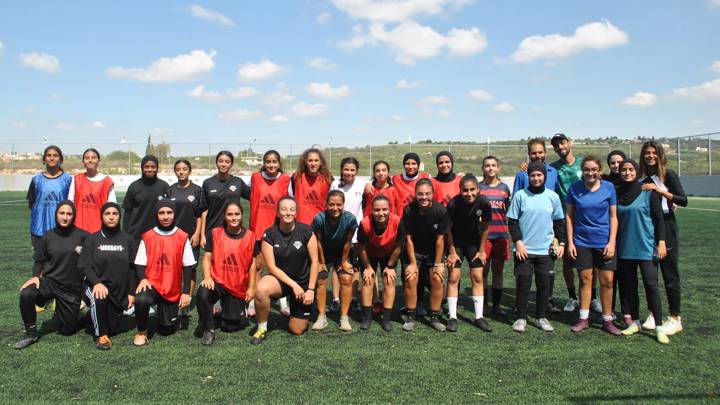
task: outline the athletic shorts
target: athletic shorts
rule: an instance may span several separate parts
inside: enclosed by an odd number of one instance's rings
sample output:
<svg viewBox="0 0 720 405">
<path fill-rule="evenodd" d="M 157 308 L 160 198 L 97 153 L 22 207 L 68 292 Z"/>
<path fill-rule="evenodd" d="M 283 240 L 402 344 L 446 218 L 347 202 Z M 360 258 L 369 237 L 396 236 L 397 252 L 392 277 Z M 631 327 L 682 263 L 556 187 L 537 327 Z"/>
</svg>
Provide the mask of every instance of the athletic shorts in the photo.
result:
<svg viewBox="0 0 720 405">
<path fill-rule="evenodd" d="M 434 260 L 432 257 L 421 255 L 416 255 L 416 262 L 418 269 L 418 289 L 425 288 L 430 289 L 430 273 L 433 268 L 434 264 Z M 403 282 L 405 279 L 405 271 L 409 263 L 403 263 L 402 268 L 401 275 Z"/>
<path fill-rule="evenodd" d="M 519 261 L 516 255 L 514 259 L 514 271 L 516 277 L 523 276 L 530 276 L 534 275 L 550 276 L 554 276 L 554 261 L 550 255 L 537 255 L 529 254 L 527 259 L 523 261 Z"/>
<path fill-rule="evenodd" d="M 499 260 L 509 260 L 511 256 L 510 253 L 510 239 L 502 238 L 498 239 L 487 240 L 485 247 L 486 255 L 488 260 L 494 259 Z"/>
<path fill-rule="evenodd" d="M 574 262 L 574 267 L 578 270 L 582 270 L 594 268 L 604 271 L 615 271 L 617 266 L 616 256 L 606 261 L 603 255 L 603 249 L 578 247 L 576 245 L 577 256 Z"/>
<path fill-rule="evenodd" d="M 221 313 L 221 318 L 232 321 L 239 321 L 246 318 L 245 307 L 246 309 L 246 301 L 236 297 L 226 290 L 222 284 L 216 283 L 214 290 L 221 303 L 222 310 Z"/>
<path fill-rule="evenodd" d="M 475 268 L 484 267 L 484 263 L 479 259 L 473 259 L 478 252 L 478 248 L 477 244 L 470 244 L 466 245 L 461 246 L 457 245 L 454 246 L 460 260 L 451 267 L 457 268 L 461 267 L 464 261 L 468 261 L 470 268 Z"/>
<path fill-rule="evenodd" d="M 306 305 L 302 302 L 297 300 L 295 296 L 291 287 L 285 284 L 278 279 L 280 285 L 282 290 L 282 296 L 286 297 L 288 301 L 290 312 L 290 316 L 295 318 L 307 320 L 310 316 L 313 308 L 313 304 Z M 306 285 L 300 284 L 304 291 L 306 291 L 308 286 Z"/>
<path fill-rule="evenodd" d="M 328 271 L 320 271 L 318 275 L 319 279 L 326 279 L 329 275 L 329 271 L 333 270 L 339 273 L 347 273 L 341 265 L 341 257 L 326 257 L 325 259 L 326 267 Z M 359 269 L 359 257 L 357 253 L 356 245 L 353 244 L 349 253 L 348 260 L 355 269 Z"/>
<path fill-rule="evenodd" d="M 176 325 L 179 311 L 179 302 L 171 302 L 166 300 L 153 288 L 142 292 L 139 294 L 146 294 L 150 295 L 152 304 L 157 306 L 156 316 L 158 324 L 163 327 L 171 327 Z"/>
</svg>

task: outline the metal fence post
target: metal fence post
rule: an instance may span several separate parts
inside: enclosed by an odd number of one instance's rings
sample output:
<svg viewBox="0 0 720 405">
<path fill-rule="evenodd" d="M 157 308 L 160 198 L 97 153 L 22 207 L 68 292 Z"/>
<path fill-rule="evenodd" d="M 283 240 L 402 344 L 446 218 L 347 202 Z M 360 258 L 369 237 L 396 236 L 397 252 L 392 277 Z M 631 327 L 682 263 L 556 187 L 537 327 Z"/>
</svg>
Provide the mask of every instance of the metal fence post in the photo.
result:
<svg viewBox="0 0 720 405">
<path fill-rule="evenodd" d="M 680 143 L 680 138 L 678 138 L 677 141 L 677 164 L 678 162 L 677 173 L 679 177 L 681 173 L 681 162 Z"/>
<path fill-rule="evenodd" d="M 712 177 L 712 150 L 711 137 L 712 136 L 708 135 L 708 175 Z"/>
</svg>

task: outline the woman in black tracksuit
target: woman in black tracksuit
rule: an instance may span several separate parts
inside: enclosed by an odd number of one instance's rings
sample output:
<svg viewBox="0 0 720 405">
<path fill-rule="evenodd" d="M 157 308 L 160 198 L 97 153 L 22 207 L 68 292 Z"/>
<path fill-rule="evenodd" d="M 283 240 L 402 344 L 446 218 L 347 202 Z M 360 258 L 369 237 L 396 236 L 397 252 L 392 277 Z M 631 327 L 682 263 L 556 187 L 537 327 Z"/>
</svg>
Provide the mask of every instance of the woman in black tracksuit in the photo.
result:
<svg viewBox="0 0 720 405">
<path fill-rule="evenodd" d="M 120 229 L 121 212 L 120 207 L 117 203 L 109 202 L 100 207 L 102 226 L 101 230 L 87 237 L 77 266 L 85 275 L 85 287 L 83 298 L 90 310 L 94 335 L 96 339 L 96 347 L 101 350 L 111 349 L 112 343 L 109 337 L 119 332 L 123 311 L 134 304 L 134 277 L 129 277 L 134 271 L 134 261 L 136 253 L 136 243 L 130 235 Z"/>
<path fill-rule="evenodd" d="M 643 144 L 641 151 L 640 173 L 639 177 L 644 184 L 642 190 L 651 190 L 662 197 L 662 207 L 664 215 L 667 256 L 660 261 L 660 265 L 668 300 L 670 316 L 663 326 L 665 334 L 673 335 L 683 330 L 680 313 L 681 294 L 678 264 L 679 254 L 679 234 L 674 211 L 677 206 L 686 207 L 688 202 L 677 173 L 667 167 L 667 159 L 662 146 L 655 141 L 648 141 Z M 647 329 L 654 329 L 656 323 L 663 321 L 649 318 L 642 326 Z"/>
</svg>

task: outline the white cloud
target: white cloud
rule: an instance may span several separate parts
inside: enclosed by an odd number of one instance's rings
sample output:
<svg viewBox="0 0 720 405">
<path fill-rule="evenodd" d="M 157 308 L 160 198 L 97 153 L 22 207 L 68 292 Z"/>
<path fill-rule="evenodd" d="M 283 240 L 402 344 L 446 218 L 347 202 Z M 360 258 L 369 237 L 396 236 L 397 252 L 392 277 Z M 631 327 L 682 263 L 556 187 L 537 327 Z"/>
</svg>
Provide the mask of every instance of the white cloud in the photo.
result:
<svg viewBox="0 0 720 405">
<path fill-rule="evenodd" d="M 197 100 L 209 102 L 216 102 L 222 100 L 223 97 L 221 93 L 214 91 L 205 90 L 204 85 L 199 85 L 191 90 L 186 92 L 186 96 Z"/>
<path fill-rule="evenodd" d="M 347 14 L 350 18 L 369 20 L 373 22 L 389 23 L 405 21 L 415 17 L 430 16 L 437 15 L 444 12 L 447 6 L 453 9 L 458 9 L 469 2 L 466 0 L 384 0 L 380 1 L 374 0 L 332 0 L 333 4 L 341 11 Z"/>
<path fill-rule="evenodd" d="M 324 104 L 308 104 L 302 101 L 292 106 L 291 111 L 292 114 L 301 117 L 325 116 L 328 112 L 328 106 Z"/>
<path fill-rule="evenodd" d="M 720 0 L 709 0 L 709 5 L 712 7 L 720 7 Z"/>
<path fill-rule="evenodd" d="M 448 48 L 451 55 L 463 57 L 473 55 L 483 51 L 487 46 L 487 41 L 485 35 L 477 28 L 472 28 L 470 29 L 453 29 L 449 31 L 446 39 Z"/>
<path fill-rule="evenodd" d="M 269 120 L 269 122 L 276 123 L 284 123 L 289 121 L 289 119 L 284 115 L 283 115 L 280 114 L 272 116 Z"/>
<path fill-rule="evenodd" d="M 520 43 L 517 49 L 511 56 L 512 61 L 520 63 L 528 63 L 540 59 L 554 60 L 568 57 L 591 49 L 598 50 L 626 44 L 629 40 L 629 36 L 623 31 L 605 19 L 604 21 L 588 23 L 577 28 L 573 35 L 567 36 L 556 34 L 542 36 L 538 35 L 527 37 Z"/>
<path fill-rule="evenodd" d="M 87 124 L 84 125 L 85 128 L 94 129 L 104 129 L 105 127 L 105 125 L 100 121 L 94 121 L 94 122 Z"/>
<path fill-rule="evenodd" d="M 194 50 L 187 54 L 181 54 L 174 57 L 163 57 L 153 62 L 146 68 L 126 68 L 118 66 L 109 67 L 106 71 L 107 76 L 112 78 L 129 79 L 144 82 L 161 82 L 194 81 L 199 79 L 214 68 L 215 64 L 213 59 L 217 54 L 215 50 L 211 50 L 209 53 L 202 50 Z"/>
<path fill-rule="evenodd" d="M 239 109 L 239 110 L 230 111 L 226 112 L 220 112 L 218 115 L 221 119 L 227 122 L 250 121 L 262 116 L 262 112 L 258 110 Z"/>
<path fill-rule="evenodd" d="M 644 107 L 649 107 L 654 106 L 657 102 L 657 96 L 654 94 L 646 92 L 637 92 L 630 96 L 627 97 L 622 100 L 622 104 L 630 106 Z"/>
<path fill-rule="evenodd" d="M 35 108 L 33 107 L 24 107 L 23 110 L 23 112 L 29 114 L 34 112 L 35 110 Z"/>
<path fill-rule="evenodd" d="M 205 8 L 196 4 L 194 4 L 189 7 L 191 12 L 194 17 L 215 23 L 225 26 L 235 26 L 235 22 L 230 18 L 218 12 L 211 10 Z"/>
<path fill-rule="evenodd" d="M 676 100 L 685 100 L 702 102 L 703 101 L 707 101 L 715 99 L 720 99 L 720 79 L 714 79 L 716 80 L 709 81 L 696 86 L 679 88 L 673 89 L 672 94 L 668 96 L 669 99 Z"/>
<path fill-rule="evenodd" d="M 285 82 L 279 82 L 276 87 L 276 91 L 269 94 L 264 98 L 263 103 L 275 107 L 279 107 L 292 101 L 294 98 L 289 92 L 289 88 Z"/>
<path fill-rule="evenodd" d="M 709 68 L 711 70 L 716 72 L 720 72 L 720 60 L 715 60 Z M 720 2 L 720 0 L 717 1 Z"/>
<path fill-rule="evenodd" d="M 11 125 L 13 125 L 13 127 L 20 129 L 24 129 L 29 127 L 29 125 L 27 123 L 23 122 L 15 122 Z"/>
<path fill-rule="evenodd" d="M 691 121 L 690 119 L 690 124 L 695 125 L 700 125 L 704 124 L 704 120 L 702 119 L 692 119 Z"/>
<path fill-rule="evenodd" d="M 468 91 L 467 95 L 471 98 L 478 101 L 490 101 L 494 99 L 494 95 L 487 91 L 488 90 L 480 89 L 472 89 Z"/>
<path fill-rule="evenodd" d="M 408 82 L 408 81 L 404 79 L 402 79 L 397 82 L 395 87 L 399 89 L 408 89 L 417 88 L 420 86 L 420 82 Z"/>
<path fill-rule="evenodd" d="M 332 16 L 329 12 L 325 12 L 316 16 L 316 22 L 319 24 L 323 25 L 329 22 L 332 17 Z"/>
<path fill-rule="evenodd" d="M 80 128 L 89 129 L 104 129 L 105 125 L 100 121 L 95 121 L 90 123 L 82 124 L 77 124 L 69 122 L 63 121 L 59 121 L 54 124 L 54 128 L 58 130 L 65 131 L 76 130 Z"/>
<path fill-rule="evenodd" d="M 350 88 L 346 85 L 342 85 L 338 87 L 333 88 L 329 83 L 325 82 L 321 83 L 313 83 L 309 84 L 306 88 L 306 92 L 316 97 L 328 99 L 339 99 L 347 97 L 351 94 Z"/>
<path fill-rule="evenodd" d="M 255 88 L 251 87 L 240 87 L 232 89 L 227 89 L 226 92 L 228 98 L 233 99 L 241 99 L 248 98 L 254 96 L 258 94 L 258 92 Z"/>
<path fill-rule="evenodd" d="M 449 102 L 445 96 L 439 95 L 437 96 L 430 96 L 422 98 L 423 99 L 418 100 L 418 105 L 422 106 L 437 105 L 441 105 L 448 104 Z"/>
<path fill-rule="evenodd" d="M 260 81 L 269 79 L 280 73 L 283 69 L 283 67 L 267 59 L 263 59 L 261 62 L 257 63 L 248 62 L 239 68 L 237 72 L 238 81 Z"/>
<path fill-rule="evenodd" d="M 54 93 L 54 94 L 49 95 L 49 99 L 56 101 L 61 100 L 65 97 L 63 95 L 58 93 Z"/>
<path fill-rule="evenodd" d="M 493 107 L 494 110 L 500 112 L 511 112 L 515 111 L 515 107 L 511 104 L 507 102 L 501 102 Z"/>
<path fill-rule="evenodd" d="M 392 116 L 391 114 L 391 119 L 395 121 L 403 121 L 404 119 L 405 118 L 401 115 L 397 114 L 393 114 Z"/>
<path fill-rule="evenodd" d="M 531 108 L 531 111 L 534 112 L 539 113 L 544 112 L 544 108 L 539 106 L 535 106 Z"/>
<path fill-rule="evenodd" d="M 66 131 L 67 130 L 73 130 L 77 128 L 77 125 L 63 121 L 58 121 L 54 126 L 55 129 L 60 130 Z"/>
<path fill-rule="evenodd" d="M 450 116 L 450 112 L 449 111 L 445 109 L 441 109 L 439 112 L 439 115 L 444 118 L 446 118 Z"/>
<path fill-rule="evenodd" d="M 318 70 L 334 70 L 336 67 L 336 65 L 325 58 L 321 57 L 316 57 L 307 61 L 307 65 L 312 68 Z"/>
<path fill-rule="evenodd" d="M 20 63 L 24 66 L 33 69 L 43 71 L 49 73 L 58 73 L 61 69 L 59 59 L 55 56 L 44 53 L 32 52 L 26 54 L 24 53 L 19 55 Z"/>
</svg>

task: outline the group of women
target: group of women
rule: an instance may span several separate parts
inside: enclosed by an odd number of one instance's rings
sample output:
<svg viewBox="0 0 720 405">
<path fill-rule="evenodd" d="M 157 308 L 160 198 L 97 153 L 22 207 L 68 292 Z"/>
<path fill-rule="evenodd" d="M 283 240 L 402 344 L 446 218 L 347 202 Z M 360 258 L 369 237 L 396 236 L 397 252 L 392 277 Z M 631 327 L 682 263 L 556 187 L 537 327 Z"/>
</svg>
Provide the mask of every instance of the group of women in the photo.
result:
<svg viewBox="0 0 720 405">
<path fill-rule="evenodd" d="M 45 170 L 33 178 L 28 194 L 35 261 L 33 276 L 21 286 L 20 307 L 26 334 L 14 347 L 22 349 L 38 341 L 36 311 L 52 299 L 56 302 L 55 318 L 62 333 L 72 333 L 80 327 L 81 302 L 88 306 L 97 349 L 111 349 L 111 336 L 119 332 L 123 313 L 134 313 L 137 330 L 133 343 L 139 347 L 149 343 L 149 314 L 155 310 L 159 335 L 175 332 L 178 317 L 186 314 L 194 291 L 204 346 L 214 344 L 217 329 L 235 331 L 245 327 L 250 316 L 258 322 L 250 343 L 257 344 L 266 340 L 271 301 L 280 300 L 280 313 L 289 317 L 288 330 L 295 335 L 306 332 L 312 312 L 318 314 L 312 330 L 327 328 L 327 283 L 332 285 L 333 299 L 330 307 L 340 311 L 339 329 L 351 332 L 350 309 L 360 312 L 360 330 L 369 329 L 377 312 L 383 331 L 392 331 L 398 275 L 403 286 L 402 330 L 414 331 L 417 316 L 429 315 L 429 324 L 438 331 L 457 331 L 461 267 L 468 262 L 475 326 L 484 331 L 493 330 L 484 317 L 488 291 L 487 276 L 492 268 L 492 314 L 505 316 L 500 306 L 504 262 L 510 258 L 510 239 L 515 245 L 516 315 L 513 330 L 526 331 L 528 300 L 533 273 L 536 279 L 537 304 L 549 301 L 555 260 L 568 252 L 581 276 L 580 315 L 572 330 L 577 333 L 587 328 L 593 269 L 599 271 L 604 329 L 613 334 L 632 335 L 644 328 L 656 330 L 658 341 L 668 343 L 667 336 L 680 331 L 677 227 L 674 216 L 674 206 L 688 204 L 676 174 L 667 168 L 662 147 L 653 141 L 643 144 L 641 164 L 610 154 L 611 174 L 603 181 L 601 161 L 589 155 L 582 160 L 582 180 L 572 185 L 564 202 L 547 184 L 547 168 L 542 162 L 531 162 L 527 168 L 528 186 L 513 193 L 499 178 L 500 160 L 492 155 L 482 160 L 483 179 L 454 171 L 453 155 L 445 151 L 436 154 L 437 176 L 420 172 L 420 157 L 414 153 L 404 154 L 403 173 L 392 176 L 389 162 L 375 161 L 371 183 L 358 181 L 359 162 L 351 156 L 340 161 L 340 178 L 335 181 L 320 149 L 305 150 L 294 173 L 284 173 L 278 151 L 265 152 L 261 169 L 250 177 L 250 184 L 231 174 L 234 156 L 226 150 L 216 155 L 217 174 L 196 185 L 189 178 L 193 167 L 188 160 L 178 160 L 173 167 L 178 181 L 171 186 L 157 178 L 159 163 L 153 155 L 142 158 L 142 177 L 130 185 L 121 207 L 117 204 L 112 179 L 98 172 L 100 153 L 90 148 L 82 155 L 86 171 L 72 177 L 62 171 L 62 151 L 55 145 L 44 150 Z M 671 316 L 663 326 L 653 324 L 662 319 L 657 269 L 659 260 L 666 286 Z M 639 266 L 652 317 L 640 325 L 637 272 Z M 615 325 L 613 314 L 615 280 L 619 280 L 621 308 L 627 328 L 621 332 Z M 536 326 L 545 331 L 553 331 L 543 304 L 536 305 Z M 203 276 L 196 287 L 196 266 L 201 259 Z M 240 198 L 248 200 L 250 210 L 248 222 Z M 443 301 L 447 304 L 448 321 L 443 320 Z M 429 293 L 428 311 L 423 305 L 426 289 Z"/>
</svg>

